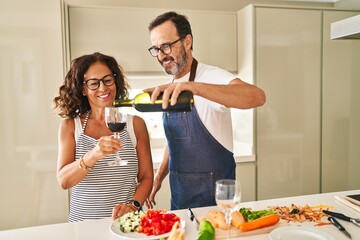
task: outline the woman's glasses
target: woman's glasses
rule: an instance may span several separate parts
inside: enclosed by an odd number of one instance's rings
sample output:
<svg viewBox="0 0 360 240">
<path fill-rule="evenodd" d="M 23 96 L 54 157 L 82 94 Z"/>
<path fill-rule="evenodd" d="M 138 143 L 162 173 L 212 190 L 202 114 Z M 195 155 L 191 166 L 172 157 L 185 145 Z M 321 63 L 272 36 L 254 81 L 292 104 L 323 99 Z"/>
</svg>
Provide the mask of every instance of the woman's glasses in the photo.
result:
<svg viewBox="0 0 360 240">
<path fill-rule="evenodd" d="M 106 86 L 112 86 L 115 82 L 115 78 L 116 74 L 109 74 L 100 79 L 94 78 L 82 81 L 88 87 L 88 89 L 93 90 L 97 90 L 100 86 L 100 82 L 101 82 Z"/>
</svg>

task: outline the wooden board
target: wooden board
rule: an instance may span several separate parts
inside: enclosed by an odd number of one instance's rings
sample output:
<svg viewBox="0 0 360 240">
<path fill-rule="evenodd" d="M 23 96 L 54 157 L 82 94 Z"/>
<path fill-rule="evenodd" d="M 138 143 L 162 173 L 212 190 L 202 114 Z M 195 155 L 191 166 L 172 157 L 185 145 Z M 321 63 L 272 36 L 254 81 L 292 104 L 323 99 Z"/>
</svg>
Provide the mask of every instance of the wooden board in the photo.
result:
<svg viewBox="0 0 360 240">
<path fill-rule="evenodd" d="M 249 236 L 254 235 L 265 234 L 269 233 L 274 229 L 280 227 L 287 226 L 291 225 L 290 224 L 283 220 L 280 220 L 277 224 L 259 229 L 254 230 L 245 232 L 242 232 L 236 228 L 232 226 L 230 229 L 230 238 L 232 238 L 244 236 Z M 216 228 L 215 231 L 215 239 L 226 239 L 227 237 L 228 232 L 227 230 L 223 230 Z M 205 217 L 203 216 L 199 216 L 201 217 L 198 217 L 199 222 L 201 222 Z"/>
</svg>

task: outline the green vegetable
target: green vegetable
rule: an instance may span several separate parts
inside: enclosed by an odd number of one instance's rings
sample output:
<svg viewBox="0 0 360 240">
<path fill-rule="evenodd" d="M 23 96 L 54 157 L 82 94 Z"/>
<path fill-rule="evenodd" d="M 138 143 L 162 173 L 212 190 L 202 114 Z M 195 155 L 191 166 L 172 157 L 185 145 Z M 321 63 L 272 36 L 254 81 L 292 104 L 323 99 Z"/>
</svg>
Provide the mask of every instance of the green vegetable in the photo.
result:
<svg viewBox="0 0 360 240">
<path fill-rule="evenodd" d="M 140 224 L 141 219 L 144 214 L 142 211 L 138 211 L 134 212 L 131 212 L 127 213 L 118 219 L 118 221 L 120 224 L 120 230 L 125 233 L 134 232 L 136 232 Z"/>
<path fill-rule="evenodd" d="M 208 220 L 204 219 L 200 224 L 199 226 L 198 235 L 198 240 L 213 240 L 215 237 L 215 229 L 212 225 Z"/>
<path fill-rule="evenodd" d="M 276 212 L 271 210 L 266 210 L 252 211 L 248 209 L 244 208 L 242 208 L 239 210 L 247 222 L 252 221 L 259 218 L 269 215 L 276 214 Z"/>
<path fill-rule="evenodd" d="M 290 212 L 290 214 L 298 214 L 300 212 L 299 209 L 292 209 Z"/>
</svg>

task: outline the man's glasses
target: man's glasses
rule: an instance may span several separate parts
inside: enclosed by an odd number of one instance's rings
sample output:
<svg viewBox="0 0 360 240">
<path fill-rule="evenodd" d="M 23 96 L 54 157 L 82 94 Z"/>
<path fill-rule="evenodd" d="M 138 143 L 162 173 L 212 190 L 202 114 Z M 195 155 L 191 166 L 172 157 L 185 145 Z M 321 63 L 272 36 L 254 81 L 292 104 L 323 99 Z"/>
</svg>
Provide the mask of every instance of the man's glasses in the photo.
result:
<svg viewBox="0 0 360 240">
<path fill-rule="evenodd" d="M 85 83 L 89 90 L 97 90 L 100 86 L 100 82 L 101 82 L 106 86 L 112 86 L 115 82 L 115 78 L 116 74 L 109 74 L 100 79 L 94 78 L 82 81 L 84 85 Z"/>
<path fill-rule="evenodd" d="M 154 46 L 149 48 L 148 50 L 153 57 L 157 57 L 160 51 L 165 55 L 166 55 L 170 54 L 172 50 L 171 47 L 171 46 L 184 38 L 185 37 L 180 37 L 180 38 L 174 41 L 174 42 L 162 44 L 159 48 Z"/>
</svg>

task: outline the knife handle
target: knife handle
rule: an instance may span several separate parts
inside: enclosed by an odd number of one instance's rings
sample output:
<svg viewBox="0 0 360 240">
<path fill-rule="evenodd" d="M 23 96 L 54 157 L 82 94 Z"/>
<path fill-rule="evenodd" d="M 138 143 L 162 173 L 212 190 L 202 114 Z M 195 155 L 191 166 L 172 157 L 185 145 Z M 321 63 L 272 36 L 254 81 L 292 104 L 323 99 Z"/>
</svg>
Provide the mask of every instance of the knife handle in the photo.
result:
<svg viewBox="0 0 360 240">
<path fill-rule="evenodd" d="M 332 216 L 343 220 L 351 222 L 350 221 L 350 217 L 348 217 L 343 214 L 339 213 L 326 210 L 323 210 L 323 213 L 327 214 Z"/>
<path fill-rule="evenodd" d="M 328 217 L 328 220 L 341 231 L 345 231 L 345 228 L 335 219 L 337 218 L 332 217 Z"/>
<path fill-rule="evenodd" d="M 186 209 L 188 210 L 188 215 L 191 221 L 193 221 L 195 218 L 195 216 L 191 209 L 191 208 Z"/>
</svg>

